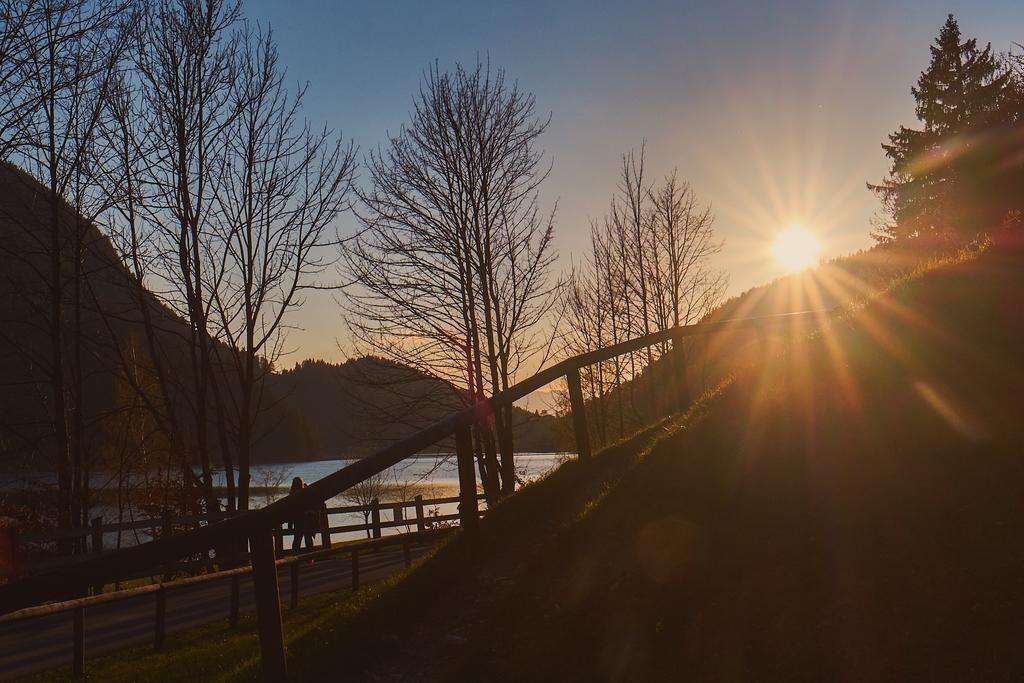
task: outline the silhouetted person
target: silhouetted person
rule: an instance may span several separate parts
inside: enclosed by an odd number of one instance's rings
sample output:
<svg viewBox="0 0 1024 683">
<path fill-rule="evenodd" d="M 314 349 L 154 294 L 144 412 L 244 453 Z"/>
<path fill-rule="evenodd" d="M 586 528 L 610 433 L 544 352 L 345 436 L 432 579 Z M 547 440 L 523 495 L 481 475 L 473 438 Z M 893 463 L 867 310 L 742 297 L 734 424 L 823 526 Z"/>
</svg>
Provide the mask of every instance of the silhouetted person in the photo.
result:
<svg viewBox="0 0 1024 683">
<path fill-rule="evenodd" d="M 289 523 L 289 528 L 294 531 L 293 542 L 293 550 L 297 551 L 301 550 L 304 539 L 308 550 L 312 550 L 314 546 L 314 534 L 317 532 L 319 509 L 315 507 L 301 512 Z M 290 494 L 295 494 L 307 486 L 301 477 L 295 476 L 291 486 Z"/>
</svg>

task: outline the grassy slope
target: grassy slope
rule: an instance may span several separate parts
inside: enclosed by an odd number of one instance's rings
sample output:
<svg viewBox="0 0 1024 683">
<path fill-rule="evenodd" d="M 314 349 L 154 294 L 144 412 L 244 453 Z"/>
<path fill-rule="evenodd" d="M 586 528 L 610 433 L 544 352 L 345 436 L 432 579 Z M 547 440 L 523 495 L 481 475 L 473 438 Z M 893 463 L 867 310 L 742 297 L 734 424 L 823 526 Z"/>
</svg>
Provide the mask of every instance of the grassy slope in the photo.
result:
<svg viewBox="0 0 1024 683">
<path fill-rule="evenodd" d="M 508 638 L 511 657 L 470 657 L 464 665 L 495 667 L 510 679 L 557 676 L 575 680 L 700 679 L 795 679 L 1008 678 L 1021 673 L 1024 548 L 1020 449 L 1021 321 L 1021 261 L 1000 264 L 1006 253 L 996 253 L 931 274 L 862 312 L 838 337 L 841 372 L 824 345 L 802 348 L 726 389 L 703 419 L 692 420 L 653 451 L 531 577 L 531 590 L 512 599 L 487 638 Z M 962 420 L 958 433 L 926 403 L 914 382 L 926 382 Z M 925 325 L 902 319 L 910 311 Z"/>
<path fill-rule="evenodd" d="M 721 303 L 700 322 L 707 322 L 846 307 L 887 286 L 893 281 L 925 267 L 951 248 L 948 244 L 918 242 L 912 246 L 880 245 L 833 259 L 806 270 L 786 275 L 747 290 Z M 637 377 L 624 383 L 620 389 L 612 388 L 604 395 L 608 413 L 606 429 L 613 440 L 619 433 L 617 391 L 625 392 L 626 404 L 635 406 L 636 410 L 626 410 L 623 419 L 623 433 L 628 434 L 671 411 L 668 357 L 663 356 L 644 368 Z M 687 372 L 690 390 L 699 394 L 719 384 L 749 362 L 750 355 L 757 352 L 757 342 L 749 332 L 741 331 L 689 339 L 686 345 Z M 565 449 L 572 449 L 572 421 L 565 417 L 559 425 Z M 596 408 L 590 411 L 591 426 L 596 441 L 600 442 L 601 433 L 598 428 L 598 412 Z M 772 338 L 776 331 L 768 330 L 766 334 Z"/>
<path fill-rule="evenodd" d="M 89 657 L 88 611 L 86 621 L 86 679 L 100 681 L 144 681 L 148 683 L 177 683 L 181 681 L 220 681 L 251 680 L 257 676 L 259 661 L 259 646 L 255 613 L 242 613 L 237 629 L 227 629 L 226 618 L 203 626 L 168 634 L 165 650 L 156 655 L 149 645 L 136 646 L 102 657 Z M 365 586 L 356 593 L 346 589 L 304 597 L 296 609 L 284 608 L 282 614 L 287 642 L 301 638 L 314 629 L 337 620 L 351 618 L 379 599 L 381 594 L 392 589 L 404 579 L 406 573 L 400 573 L 386 580 Z M 69 662 L 64 666 L 28 677 L 26 683 L 48 683 L 68 680 L 71 668 Z"/>
<path fill-rule="evenodd" d="M 488 519 L 489 533 L 503 541 L 475 554 L 457 542 L 357 620 L 313 632 L 293 644 L 293 671 L 304 679 L 353 668 L 368 677 L 609 680 L 774 678 L 789 679 L 1009 678 L 1024 671 L 1024 526 L 1021 415 L 1024 267 L 1020 246 L 1004 235 L 989 252 L 905 281 L 815 342 L 801 344 L 730 384 L 683 419 L 636 438 L 659 437 L 650 452 L 637 442 L 610 450 L 588 467 L 565 468 Z"/>
<path fill-rule="evenodd" d="M 1014 679 L 1024 672 L 1024 528 L 1020 349 L 1024 348 L 1024 245 L 1005 235 L 988 253 L 905 280 L 815 341 L 802 343 L 739 376 L 679 419 L 654 426 L 585 463 L 570 463 L 495 510 L 483 523 L 488 540 L 476 549 L 457 538 L 412 572 L 354 606 L 340 598 L 314 619 L 286 625 L 293 679 L 422 680 L 855 679 Z M 195 643 L 176 652 L 209 679 L 250 679 L 258 674 L 249 642 L 243 662 L 217 656 L 242 636 L 220 643 Z M 153 671 L 151 657 L 140 660 L 142 671 Z"/>
</svg>

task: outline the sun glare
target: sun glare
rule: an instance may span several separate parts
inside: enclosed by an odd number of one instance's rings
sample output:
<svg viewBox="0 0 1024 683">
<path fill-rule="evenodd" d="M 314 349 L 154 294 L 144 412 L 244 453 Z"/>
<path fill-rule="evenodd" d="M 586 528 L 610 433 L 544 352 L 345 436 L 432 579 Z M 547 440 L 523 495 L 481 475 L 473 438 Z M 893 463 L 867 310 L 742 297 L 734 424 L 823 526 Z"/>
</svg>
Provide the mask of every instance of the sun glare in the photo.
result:
<svg viewBox="0 0 1024 683">
<path fill-rule="evenodd" d="M 815 235 L 800 225 L 793 225 L 777 234 L 772 245 L 772 253 L 777 264 L 788 272 L 797 272 L 817 264 L 820 250 L 820 243 Z"/>
</svg>

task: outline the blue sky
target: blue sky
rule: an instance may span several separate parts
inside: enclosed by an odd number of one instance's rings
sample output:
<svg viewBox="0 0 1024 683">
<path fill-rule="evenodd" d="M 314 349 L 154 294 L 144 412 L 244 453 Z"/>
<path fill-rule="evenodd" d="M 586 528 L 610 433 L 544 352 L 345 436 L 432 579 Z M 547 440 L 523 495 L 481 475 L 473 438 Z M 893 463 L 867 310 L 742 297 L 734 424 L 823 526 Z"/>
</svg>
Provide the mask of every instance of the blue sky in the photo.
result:
<svg viewBox="0 0 1024 683">
<path fill-rule="evenodd" d="M 556 245 L 565 263 L 584 254 L 589 220 L 603 215 L 614 187 L 618 156 L 646 139 L 651 172 L 659 176 L 675 168 L 714 209 L 717 231 L 727 244 L 717 264 L 729 272 L 734 294 L 781 275 L 769 254 L 771 236 L 791 222 L 800 222 L 820 235 L 826 258 L 869 246 L 870 220 L 878 205 L 863 183 L 881 178 L 887 167 L 879 144 L 897 125 L 913 121 L 913 103 L 909 89 L 929 60 L 928 48 L 949 12 L 956 14 L 964 33 L 1003 51 L 1024 40 L 1024 2 L 932 2 L 928 0 L 840 2 L 525 2 L 337 2 L 248 0 L 245 15 L 273 28 L 291 79 L 310 82 L 305 114 L 316 123 L 326 121 L 365 150 L 379 145 L 406 120 L 423 69 L 436 59 L 444 67 L 486 56 L 536 96 L 539 110 L 553 114 L 543 145 L 555 165 L 544 189 L 545 202 L 559 201 Z M 331 297 L 317 295 L 292 320 L 302 328 L 292 334 L 288 364 L 308 356 L 340 358 L 337 342 L 344 341 L 340 315 Z M 341 220 L 342 233 L 354 229 L 352 217 Z"/>
</svg>

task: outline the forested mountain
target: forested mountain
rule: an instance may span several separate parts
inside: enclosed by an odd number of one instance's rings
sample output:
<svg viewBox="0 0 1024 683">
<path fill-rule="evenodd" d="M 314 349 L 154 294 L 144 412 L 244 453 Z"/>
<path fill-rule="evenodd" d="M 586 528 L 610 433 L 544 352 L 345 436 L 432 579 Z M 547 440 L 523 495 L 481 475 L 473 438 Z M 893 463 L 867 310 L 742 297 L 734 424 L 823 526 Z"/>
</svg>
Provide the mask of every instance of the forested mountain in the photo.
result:
<svg viewBox="0 0 1024 683">
<path fill-rule="evenodd" d="M 43 460 L 53 437 L 52 423 L 46 418 L 53 409 L 51 339 L 54 331 L 50 323 L 51 291 L 46 278 L 51 266 L 50 193 L 27 174 L 8 164 L 0 164 L 0 360 L 0 454 L 5 468 L 23 465 L 44 469 L 50 464 Z M 69 371 L 84 384 L 82 394 L 90 397 L 76 410 L 81 424 L 78 432 L 95 436 L 103 417 L 111 415 L 117 402 L 117 371 L 120 349 L 136 334 L 139 319 L 128 272 L 122 266 L 109 240 L 88 222 L 76 215 L 64 202 L 58 202 L 62 231 L 59 237 L 63 254 L 61 292 L 65 338 L 68 326 L 81 327 L 80 344 L 65 350 L 75 355 L 77 367 Z M 168 346 L 182 348 L 179 342 L 188 329 L 148 295 L 143 295 Z"/>
<path fill-rule="evenodd" d="M 456 389 L 446 382 L 391 361 L 375 357 L 361 357 L 338 364 L 315 360 L 303 361 L 292 369 L 273 374 L 268 381 L 268 389 L 282 399 L 289 412 L 299 417 L 312 450 L 308 453 L 293 452 L 286 443 L 280 443 L 273 432 L 256 455 L 263 460 L 295 460 L 313 457 L 324 458 L 365 454 L 441 419 L 465 406 Z M 549 452 L 556 449 L 554 416 L 541 415 L 517 408 L 514 412 L 515 447 L 518 452 Z"/>
<path fill-rule="evenodd" d="M 141 297 L 152 318 L 157 343 L 170 371 L 184 377 L 189 358 L 189 326 L 154 296 L 138 287 L 105 234 L 60 202 L 65 278 L 62 289 L 64 325 L 79 327 L 78 344 L 66 350 L 78 362 L 66 371 L 82 380 L 82 405 L 76 408 L 81 423 L 77 429 L 93 471 L 108 470 L 124 460 L 143 467 L 145 450 L 154 448 L 145 419 L 126 384 L 126 371 L 138 376 L 148 371 L 139 346 L 144 343 Z M 406 435 L 461 406 L 450 384 L 388 361 L 363 357 L 339 365 L 307 360 L 289 371 L 269 374 L 254 455 L 258 461 L 275 462 L 366 454 L 386 442 Z M 0 164 L 0 470 L 51 470 L 53 397 L 48 350 L 52 332 L 47 314 L 51 299 L 45 276 L 49 267 L 49 193 L 33 179 L 10 164 Z M 552 419 L 517 410 L 517 449 L 553 451 Z M 184 387 L 179 387 L 180 411 L 189 409 Z"/>
</svg>

